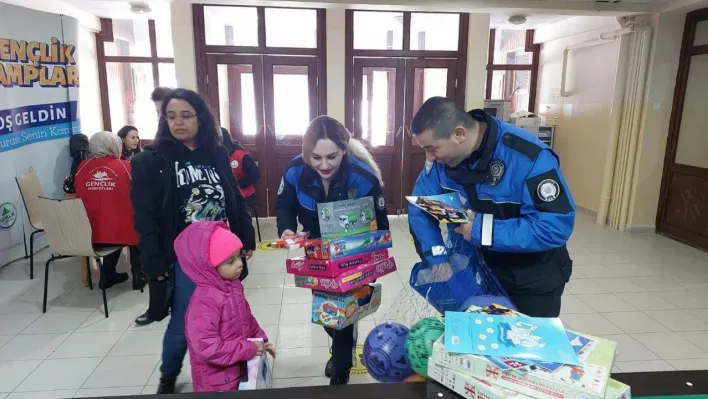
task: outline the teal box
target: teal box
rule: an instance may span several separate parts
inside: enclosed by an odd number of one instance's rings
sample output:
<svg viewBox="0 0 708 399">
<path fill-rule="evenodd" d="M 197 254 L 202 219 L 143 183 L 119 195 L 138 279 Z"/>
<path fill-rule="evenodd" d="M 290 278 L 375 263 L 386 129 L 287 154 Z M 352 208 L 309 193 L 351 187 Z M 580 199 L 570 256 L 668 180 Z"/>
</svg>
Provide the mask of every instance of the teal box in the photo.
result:
<svg viewBox="0 0 708 399">
<path fill-rule="evenodd" d="M 312 322 L 318 324 L 338 330 L 342 329 L 365 317 L 375 313 L 381 305 L 382 283 L 372 283 L 355 289 L 346 293 L 334 293 L 318 291 L 313 291 L 312 314 Z"/>
</svg>

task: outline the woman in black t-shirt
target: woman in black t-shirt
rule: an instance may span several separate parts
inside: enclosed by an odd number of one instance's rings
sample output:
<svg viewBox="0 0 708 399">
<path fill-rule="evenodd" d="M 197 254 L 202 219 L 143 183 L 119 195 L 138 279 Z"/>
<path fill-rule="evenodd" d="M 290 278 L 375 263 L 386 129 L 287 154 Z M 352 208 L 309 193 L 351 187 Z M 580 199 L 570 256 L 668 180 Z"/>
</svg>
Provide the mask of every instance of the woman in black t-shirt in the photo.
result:
<svg viewBox="0 0 708 399">
<path fill-rule="evenodd" d="M 250 258 L 255 247 L 255 234 L 245 201 L 238 188 L 238 183 L 230 167 L 228 152 L 221 143 L 217 126 L 205 102 L 193 91 L 177 88 L 162 103 L 162 112 L 155 143 L 132 159 L 133 180 L 131 194 L 134 209 L 135 227 L 138 233 L 143 267 L 150 280 L 150 289 L 167 291 L 173 281 L 174 287 L 171 316 L 163 343 L 161 377 L 158 393 L 173 393 L 187 348 L 184 329 L 185 313 L 195 287 L 193 282 L 183 273 L 175 256 L 173 245 L 175 238 L 186 226 L 196 221 L 224 221 L 243 243 L 244 271 L 239 279 L 243 280 L 247 275 L 246 259 Z M 163 301 L 162 305 L 150 303 L 151 320 L 160 320 L 166 316 L 167 310 Z"/>
</svg>

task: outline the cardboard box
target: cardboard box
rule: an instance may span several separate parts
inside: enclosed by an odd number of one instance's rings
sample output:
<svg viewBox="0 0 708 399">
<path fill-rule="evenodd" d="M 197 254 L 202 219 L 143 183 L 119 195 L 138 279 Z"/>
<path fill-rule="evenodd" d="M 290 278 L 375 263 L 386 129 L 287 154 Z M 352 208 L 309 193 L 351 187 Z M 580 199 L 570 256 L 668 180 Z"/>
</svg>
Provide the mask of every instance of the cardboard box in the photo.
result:
<svg viewBox="0 0 708 399">
<path fill-rule="evenodd" d="M 297 275 L 319 277 L 336 277 L 340 275 L 348 269 L 365 264 L 377 262 L 388 258 L 388 250 L 384 249 L 379 251 L 370 252 L 358 255 L 350 256 L 334 260 L 326 260 L 308 259 L 304 257 L 300 257 L 286 260 L 286 268 L 288 273 Z"/>
<path fill-rule="evenodd" d="M 531 399 L 531 397 L 518 392 L 491 383 L 490 380 L 470 376 L 442 366 L 431 360 L 428 364 L 428 371 L 429 377 L 466 398 L 475 399 Z M 631 390 L 629 386 L 615 380 L 609 379 L 604 399 L 631 399 Z M 551 394 L 547 396 L 555 399 L 564 397 Z M 572 396 L 567 399 L 574 399 Z"/>
<path fill-rule="evenodd" d="M 321 237 L 325 239 L 337 238 L 377 230 L 376 210 L 373 197 L 364 197 L 362 198 L 317 204 L 319 222 Z"/>
<path fill-rule="evenodd" d="M 341 294 L 318 291 L 313 291 L 312 312 L 312 322 L 321 325 L 339 330 L 346 327 L 363 318 L 376 312 L 381 304 L 382 288 L 382 283 L 373 283 L 358 288 L 350 292 Z"/>
<path fill-rule="evenodd" d="M 264 353 L 263 355 L 255 357 L 247 362 L 247 376 L 240 381 L 238 390 L 268 389 L 272 387 L 272 375 L 271 364 L 268 360 L 268 354 Z M 260 339 L 248 339 L 252 341 L 263 341 Z"/>
<path fill-rule="evenodd" d="M 304 245 L 305 251 L 305 257 L 309 259 L 334 260 L 375 251 L 391 248 L 392 244 L 391 232 L 388 230 L 379 230 L 335 239 L 317 239 L 307 240 Z"/>
<path fill-rule="evenodd" d="M 592 399 L 604 399 L 607 385 L 610 377 L 617 344 L 608 340 L 574 332 L 585 344 L 578 356 L 583 366 L 555 365 L 549 366 L 553 371 L 545 368 L 543 364 L 521 359 L 506 359 L 504 366 L 483 356 L 447 353 L 444 348 L 444 336 L 434 343 L 431 359 L 438 364 L 470 376 L 485 379 L 496 385 L 539 399 L 554 398 L 566 398 L 573 399 L 577 397 Z"/>
<path fill-rule="evenodd" d="M 352 268 L 346 271 L 339 276 L 331 278 L 323 277 L 299 276 L 295 275 L 295 284 L 297 287 L 308 288 L 318 291 L 341 293 L 347 292 L 372 282 L 375 280 L 396 270 L 395 259 L 392 257 L 381 261 Z"/>
</svg>

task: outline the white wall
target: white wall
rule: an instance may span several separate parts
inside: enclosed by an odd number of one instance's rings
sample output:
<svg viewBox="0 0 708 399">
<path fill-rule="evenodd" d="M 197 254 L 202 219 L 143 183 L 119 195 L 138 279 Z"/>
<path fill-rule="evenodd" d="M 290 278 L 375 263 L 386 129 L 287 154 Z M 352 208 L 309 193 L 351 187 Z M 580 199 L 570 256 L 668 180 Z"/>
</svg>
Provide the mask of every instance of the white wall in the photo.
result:
<svg viewBox="0 0 708 399">
<path fill-rule="evenodd" d="M 171 3 L 170 6 L 172 26 L 172 34 L 174 50 L 174 60 L 177 83 L 180 88 L 185 88 L 197 91 L 196 63 L 194 43 L 194 34 L 192 14 L 192 5 L 187 3 Z M 206 60 L 200 60 L 200 62 L 206 62 Z"/>
<path fill-rule="evenodd" d="M 598 46 L 579 49 L 570 51 L 566 75 L 566 90 L 571 93 L 567 98 L 561 98 L 557 96 L 561 81 L 562 60 L 565 47 L 587 41 L 589 37 L 597 37 L 597 32 L 590 35 L 581 34 L 545 42 L 542 46 L 540 60 L 538 93 L 539 113 L 545 114 L 549 107 L 562 110 L 561 126 L 556 126 L 554 148 L 561 158 L 561 166 L 577 205 L 596 211 L 599 205 L 603 179 L 603 171 L 607 149 L 618 58 L 619 42 L 612 42 Z M 568 20 L 571 25 L 582 26 L 583 20 L 573 22 L 573 18 Z M 551 29 L 546 28 L 545 37 L 553 37 Z M 614 18 L 608 18 L 608 27 L 613 28 Z M 563 30 L 568 23 L 564 20 L 560 26 Z M 588 32 L 581 27 L 580 31 Z"/>
<path fill-rule="evenodd" d="M 490 22 L 490 14 L 470 14 L 469 19 L 469 29 L 467 61 L 466 82 L 465 105 L 466 109 L 471 109 L 482 108 L 485 97 L 486 67 L 488 55 Z"/>
<path fill-rule="evenodd" d="M 60 0 L 0 0 L 0 2 L 51 13 L 57 14 L 61 14 L 73 17 L 79 20 L 80 26 L 95 32 L 100 31 L 100 19 L 93 15 L 76 7 L 64 2 Z"/>
<path fill-rule="evenodd" d="M 332 117 L 341 121 L 345 120 L 346 101 L 344 97 L 345 85 L 345 67 L 346 63 L 345 54 L 345 9 L 327 9 L 326 14 L 326 49 L 327 59 L 326 63 L 327 73 L 327 114 Z"/>
<path fill-rule="evenodd" d="M 78 45 L 79 57 L 78 61 L 80 74 L 79 101 L 79 108 L 82 132 L 89 136 L 94 133 L 103 130 L 103 125 L 99 82 L 98 77 L 98 68 L 96 54 L 96 41 L 94 33 L 82 27 L 79 33 L 79 41 Z"/>
</svg>

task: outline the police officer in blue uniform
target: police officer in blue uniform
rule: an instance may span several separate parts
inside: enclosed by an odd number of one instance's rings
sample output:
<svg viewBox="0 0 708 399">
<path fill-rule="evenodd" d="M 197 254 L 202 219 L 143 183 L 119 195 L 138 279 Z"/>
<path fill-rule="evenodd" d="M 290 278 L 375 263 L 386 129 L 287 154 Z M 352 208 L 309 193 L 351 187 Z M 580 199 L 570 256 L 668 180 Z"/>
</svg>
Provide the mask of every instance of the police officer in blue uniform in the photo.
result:
<svg viewBox="0 0 708 399">
<path fill-rule="evenodd" d="M 426 151 L 426 165 L 416 182 L 413 195 L 420 196 L 458 192 L 470 210 L 471 222 L 459 226 L 454 230 L 481 251 L 482 256 L 520 312 L 537 317 L 556 317 L 560 314 L 562 292 L 572 273 L 572 263 L 566 245 L 574 226 L 575 208 L 573 199 L 560 169 L 558 157 L 553 150 L 530 133 L 511 124 L 502 122 L 481 110 L 466 112 L 449 99 L 434 96 L 423 104 L 410 123 L 416 142 Z M 410 228 L 419 256 L 430 265 L 445 262 L 448 254 L 436 220 L 415 206 L 409 206 Z"/>
<path fill-rule="evenodd" d="M 277 202 L 277 223 L 278 233 L 283 239 L 291 237 L 297 232 L 298 221 L 311 238 L 321 238 L 317 208 L 317 204 L 373 196 L 378 230 L 389 230 L 389 225 L 386 209 L 386 202 L 383 196 L 380 170 L 371 155 L 359 141 L 355 140 L 344 126 L 334 119 L 326 116 L 320 116 L 312 121 L 303 138 L 303 152 L 289 163 L 280 184 Z M 325 375 L 330 378 L 330 385 L 348 384 L 350 370 L 353 365 L 354 350 L 356 346 L 356 323 L 341 330 L 324 328 L 332 340 L 331 357 L 325 368 Z"/>
</svg>

